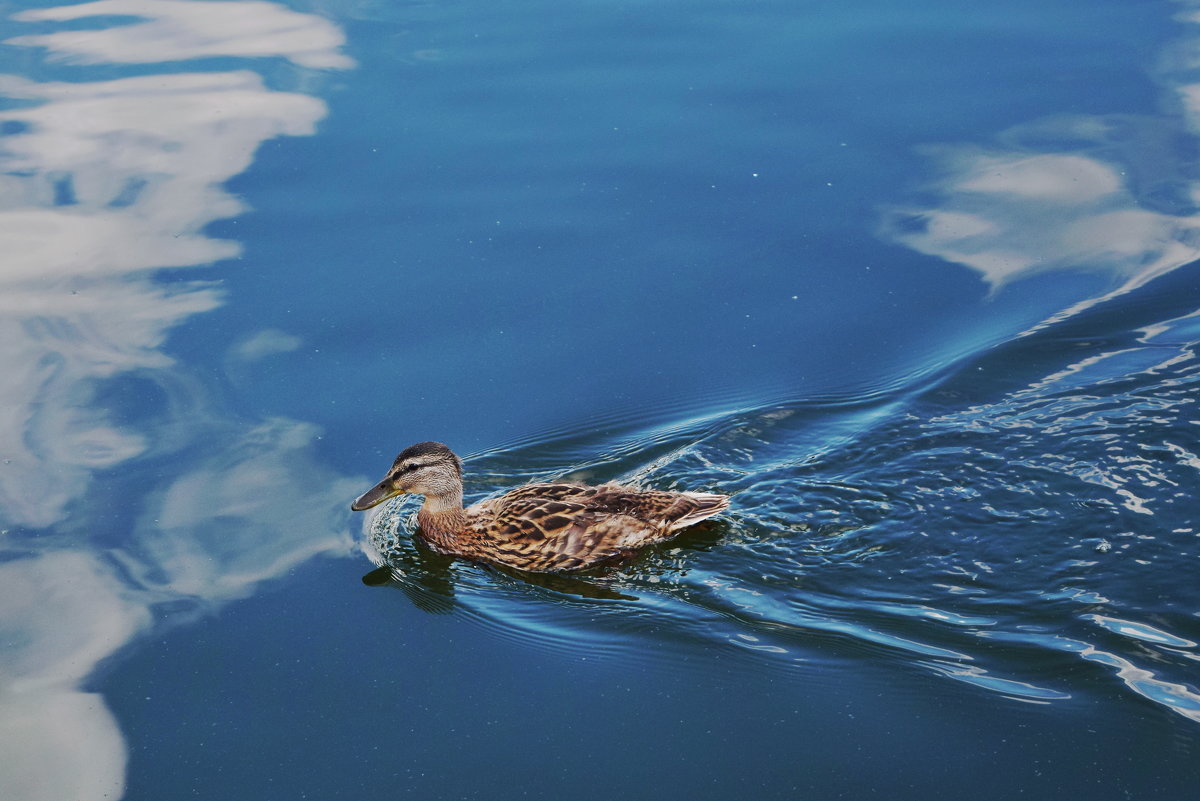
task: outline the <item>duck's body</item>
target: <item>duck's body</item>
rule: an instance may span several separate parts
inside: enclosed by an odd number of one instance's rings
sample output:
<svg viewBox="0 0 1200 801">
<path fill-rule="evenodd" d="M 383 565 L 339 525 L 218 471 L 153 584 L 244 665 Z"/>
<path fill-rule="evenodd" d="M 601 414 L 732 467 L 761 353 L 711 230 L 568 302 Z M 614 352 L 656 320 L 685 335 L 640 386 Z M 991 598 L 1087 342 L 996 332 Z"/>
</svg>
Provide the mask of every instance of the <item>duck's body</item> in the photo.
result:
<svg viewBox="0 0 1200 801">
<path fill-rule="evenodd" d="M 647 545 L 670 538 L 680 530 L 720 512 L 729 505 L 727 495 L 649 490 L 610 484 L 591 486 L 569 483 L 540 483 L 526 485 L 465 508 L 462 504 L 461 462 L 445 445 L 429 442 L 411 446 L 399 455 L 387 477 L 353 503 L 353 510 L 363 510 L 401 493 L 423 494 L 426 500 L 418 514 L 419 535 L 437 551 L 473 560 L 486 561 L 528 571 L 572 571 L 619 559 Z"/>
</svg>

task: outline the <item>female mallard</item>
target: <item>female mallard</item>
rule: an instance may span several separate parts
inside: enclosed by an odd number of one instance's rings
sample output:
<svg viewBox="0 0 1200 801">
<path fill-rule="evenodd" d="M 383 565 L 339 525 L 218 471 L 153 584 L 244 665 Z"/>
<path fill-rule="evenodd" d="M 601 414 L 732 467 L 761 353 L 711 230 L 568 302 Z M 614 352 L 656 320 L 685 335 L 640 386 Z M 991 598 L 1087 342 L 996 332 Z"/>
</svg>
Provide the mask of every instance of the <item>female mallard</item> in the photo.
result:
<svg viewBox="0 0 1200 801">
<path fill-rule="evenodd" d="M 727 495 L 647 490 L 610 484 L 591 486 L 569 483 L 536 483 L 523 486 L 463 509 L 462 462 L 445 444 L 424 441 L 401 451 L 385 478 L 351 504 L 352 511 L 363 511 L 404 492 L 426 496 L 417 517 L 420 537 L 436 551 L 472 560 L 492 562 L 526 571 L 566 571 L 580 569 L 627 556 L 643 546 L 667 539 L 677 531 L 712 516 L 729 506 Z"/>
</svg>

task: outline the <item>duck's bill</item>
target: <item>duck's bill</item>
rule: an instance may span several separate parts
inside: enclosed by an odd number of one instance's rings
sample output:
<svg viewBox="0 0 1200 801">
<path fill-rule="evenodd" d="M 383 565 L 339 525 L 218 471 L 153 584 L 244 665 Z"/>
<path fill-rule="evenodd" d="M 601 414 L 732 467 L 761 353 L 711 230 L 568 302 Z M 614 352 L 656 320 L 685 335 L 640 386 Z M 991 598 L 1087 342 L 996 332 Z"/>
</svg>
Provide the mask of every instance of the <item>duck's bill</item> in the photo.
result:
<svg viewBox="0 0 1200 801">
<path fill-rule="evenodd" d="M 350 508 L 354 511 L 363 511 L 371 508 L 399 494 L 399 491 L 394 488 L 389 481 L 384 480 L 366 492 L 353 502 Z"/>
</svg>

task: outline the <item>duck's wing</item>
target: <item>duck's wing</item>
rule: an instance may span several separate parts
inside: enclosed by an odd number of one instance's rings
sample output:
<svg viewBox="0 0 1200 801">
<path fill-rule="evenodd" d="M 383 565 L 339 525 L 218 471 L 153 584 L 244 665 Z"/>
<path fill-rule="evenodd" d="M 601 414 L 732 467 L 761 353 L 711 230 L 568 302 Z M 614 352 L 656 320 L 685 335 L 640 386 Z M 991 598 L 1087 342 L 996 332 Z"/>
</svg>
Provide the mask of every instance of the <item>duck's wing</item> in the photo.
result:
<svg viewBox="0 0 1200 801">
<path fill-rule="evenodd" d="M 594 506 L 590 501 L 595 489 L 570 485 L 532 485 L 480 505 L 481 519 L 485 519 L 489 542 L 497 561 L 525 570 L 546 571 L 575 570 L 626 555 L 639 545 L 656 538 L 663 528 L 642 520 Z"/>
<path fill-rule="evenodd" d="M 589 507 L 601 512 L 632 517 L 646 522 L 657 528 L 673 531 L 692 525 L 714 515 L 727 508 L 729 504 L 729 496 L 709 493 L 681 492 L 637 489 L 614 484 L 585 488 L 591 491 L 586 500 Z"/>
<path fill-rule="evenodd" d="M 639 490 L 617 485 L 588 486 L 565 484 L 529 484 L 469 509 L 482 524 L 488 545 L 497 561 L 525 570 L 552 571 L 574 570 L 623 557 L 641 547 L 667 538 L 675 531 L 719 512 L 728 505 L 728 498 L 720 495 Z"/>
<path fill-rule="evenodd" d="M 567 482 L 554 482 L 552 483 L 534 483 L 523 485 L 508 491 L 502 495 L 485 500 L 478 505 L 482 506 L 503 506 L 527 500 L 578 500 L 590 497 L 595 493 L 597 487 Z"/>
<path fill-rule="evenodd" d="M 480 504 L 496 510 L 506 505 L 521 503 L 530 500 L 555 500 L 581 504 L 598 513 L 626 515 L 674 529 L 690 525 L 716 514 L 728 507 L 730 497 L 713 493 L 683 492 L 643 489 L 618 484 L 586 485 L 567 483 L 537 483 L 523 486 Z"/>
</svg>

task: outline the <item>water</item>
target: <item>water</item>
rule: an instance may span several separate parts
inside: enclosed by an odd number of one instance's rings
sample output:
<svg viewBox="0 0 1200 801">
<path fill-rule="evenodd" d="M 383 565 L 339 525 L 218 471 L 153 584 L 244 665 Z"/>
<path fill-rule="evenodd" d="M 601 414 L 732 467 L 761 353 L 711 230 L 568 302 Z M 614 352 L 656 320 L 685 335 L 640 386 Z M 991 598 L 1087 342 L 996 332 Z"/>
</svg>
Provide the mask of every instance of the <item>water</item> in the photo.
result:
<svg viewBox="0 0 1200 801">
<path fill-rule="evenodd" d="M 642 798 L 1063 797 L 1189 799 L 1200 776 L 1200 600 L 1194 575 L 1200 543 L 1191 503 L 1200 457 L 1196 411 L 1200 294 L 1196 225 L 1196 5 L 1181 2 L 821 3 L 303 3 L 107 0 L 82 6 L 8 5 L 0 32 L 0 233 L 4 417 L 0 418 L 0 782 L 6 798 Z M 432 437 L 467 456 L 467 495 L 478 498 L 534 478 L 561 476 L 733 493 L 731 511 L 613 571 L 533 578 L 438 557 L 412 542 L 409 503 L 354 517 L 347 508 L 406 444 Z M 374 560 L 394 569 L 386 587 L 363 587 Z"/>
</svg>

